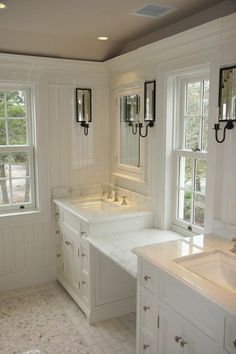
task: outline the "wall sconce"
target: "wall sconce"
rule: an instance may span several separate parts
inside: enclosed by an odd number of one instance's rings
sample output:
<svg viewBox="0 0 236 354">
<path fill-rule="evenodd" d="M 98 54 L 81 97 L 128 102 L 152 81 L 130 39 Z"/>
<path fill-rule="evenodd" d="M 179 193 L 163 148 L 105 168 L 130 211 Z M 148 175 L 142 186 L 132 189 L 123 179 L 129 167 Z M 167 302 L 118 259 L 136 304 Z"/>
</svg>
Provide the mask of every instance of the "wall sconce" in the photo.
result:
<svg viewBox="0 0 236 354">
<path fill-rule="evenodd" d="M 215 138 L 218 143 L 223 143 L 225 139 L 226 135 L 226 129 L 231 130 L 234 126 L 233 122 L 236 122 L 236 66 L 229 67 L 220 69 L 219 90 L 219 106 L 217 111 L 216 122 L 214 125 L 215 134 Z M 223 130 L 223 134 L 222 139 L 219 139 L 218 132 L 221 128 L 220 127 L 220 122 L 225 122 L 226 124 Z"/>
<path fill-rule="evenodd" d="M 85 128 L 84 129 L 84 133 L 87 137 L 88 133 L 89 123 L 93 122 L 92 121 L 92 93 L 91 89 L 83 88 L 76 88 L 76 121 L 80 123 L 81 127 Z"/>
<path fill-rule="evenodd" d="M 134 124 L 134 122 L 129 122 L 129 125 L 132 126 L 132 132 L 135 136 L 136 135 L 138 131 L 140 137 L 146 137 L 148 134 L 148 128 L 154 126 L 155 118 L 155 107 L 156 87 L 156 81 L 154 80 L 152 81 L 146 81 L 144 84 L 144 122 L 148 122 L 148 124 L 144 126 L 142 122 L 138 122 Z M 145 132 L 143 135 L 142 130 L 144 128 L 145 128 Z"/>
</svg>

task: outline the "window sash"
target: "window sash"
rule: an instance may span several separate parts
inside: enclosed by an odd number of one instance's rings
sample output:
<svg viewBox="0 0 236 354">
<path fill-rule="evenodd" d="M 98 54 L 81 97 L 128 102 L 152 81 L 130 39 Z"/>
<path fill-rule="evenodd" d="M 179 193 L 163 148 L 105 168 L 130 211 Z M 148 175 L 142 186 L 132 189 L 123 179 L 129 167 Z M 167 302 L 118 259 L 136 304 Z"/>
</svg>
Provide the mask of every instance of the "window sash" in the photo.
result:
<svg viewBox="0 0 236 354">
<path fill-rule="evenodd" d="M 12 153 L 27 153 L 29 157 L 29 176 L 19 177 L 12 176 L 1 178 L 1 180 L 5 180 L 10 182 L 10 194 L 12 197 L 12 181 L 17 180 L 24 179 L 29 181 L 30 185 L 30 191 L 31 201 L 17 204 L 13 204 L 12 199 L 10 204 L 0 205 L 0 214 L 3 214 L 7 212 L 23 212 L 28 210 L 32 210 L 36 208 L 36 200 L 35 177 L 35 162 L 34 143 L 32 127 L 32 112 L 31 93 L 31 89 L 22 85 L 11 85 L 7 86 L 0 86 L 1 91 L 26 91 L 26 113 L 24 117 L 4 117 L 6 116 L 0 118 L 9 121 L 13 119 L 23 119 L 26 121 L 26 125 L 27 143 L 20 145 L 9 145 L 7 140 L 7 145 L 0 145 L 0 152 L 9 154 Z"/>
</svg>

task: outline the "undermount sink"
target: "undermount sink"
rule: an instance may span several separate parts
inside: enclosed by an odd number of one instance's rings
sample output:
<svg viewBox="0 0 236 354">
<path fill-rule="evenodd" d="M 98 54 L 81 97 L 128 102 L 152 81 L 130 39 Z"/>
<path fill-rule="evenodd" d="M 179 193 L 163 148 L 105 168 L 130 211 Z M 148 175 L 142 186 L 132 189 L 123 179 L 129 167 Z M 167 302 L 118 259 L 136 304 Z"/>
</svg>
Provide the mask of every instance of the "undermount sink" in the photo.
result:
<svg viewBox="0 0 236 354">
<path fill-rule="evenodd" d="M 197 254 L 191 256 L 181 257 L 174 260 L 179 264 L 190 271 L 218 285 L 231 292 L 236 293 L 236 256 L 222 250 L 218 249 L 210 252 L 205 252 Z"/>
<path fill-rule="evenodd" d="M 102 198 L 94 198 L 92 199 L 86 199 L 82 200 L 76 199 L 71 199 L 70 202 L 75 205 L 83 209 L 85 209 L 91 211 L 96 211 L 110 209 L 120 207 L 114 203 L 113 203 Z"/>
</svg>

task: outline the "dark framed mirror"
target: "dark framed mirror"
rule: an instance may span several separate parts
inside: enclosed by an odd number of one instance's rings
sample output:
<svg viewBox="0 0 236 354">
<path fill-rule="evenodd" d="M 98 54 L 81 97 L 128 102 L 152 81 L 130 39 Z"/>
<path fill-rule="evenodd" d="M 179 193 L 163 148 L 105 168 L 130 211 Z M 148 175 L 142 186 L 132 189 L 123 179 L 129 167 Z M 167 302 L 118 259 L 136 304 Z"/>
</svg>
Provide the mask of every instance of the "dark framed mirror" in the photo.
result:
<svg viewBox="0 0 236 354">
<path fill-rule="evenodd" d="M 220 80 L 219 89 L 219 121 L 222 122 L 232 121 L 236 121 L 236 66 L 230 66 L 232 67 L 221 68 L 220 71 L 220 75 L 219 82 Z"/>
<path fill-rule="evenodd" d="M 82 122 L 86 122 L 88 123 L 92 121 L 92 105 L 91 98 L 92 94 L 91 89 L 85 88 L 76 88 L 76 121 L 82 123 Z"/>
<path fill-rule="evenodd" d="M 144 121 L 149 122 L 154 122 L 155 120 L 155 112 L 156 106 L 155 102 L 156 92 L 156 81 L 154 80 L 150 81 L 146 81 L 144 84 Z"/>
</svg>

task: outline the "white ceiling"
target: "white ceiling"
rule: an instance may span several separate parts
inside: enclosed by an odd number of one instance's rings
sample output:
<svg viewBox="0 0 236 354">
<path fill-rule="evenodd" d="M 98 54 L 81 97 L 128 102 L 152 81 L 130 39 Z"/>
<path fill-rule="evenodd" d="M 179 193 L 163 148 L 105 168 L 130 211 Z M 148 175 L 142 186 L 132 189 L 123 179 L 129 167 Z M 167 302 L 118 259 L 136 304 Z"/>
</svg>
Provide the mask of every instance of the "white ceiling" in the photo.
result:
<svg viewBox="0 0 236 354">
<path fill-rule="evenodd" d="M 0 11 L 0 51 L 4 52 L 78 59 L 102 61 L 119 54 L 128 43 L 134 41 L 143 36 L 160 29 L 222 2 L 222 0 L 155 0 L 151 1 L 139 0 L 0 0 L 7 4 L 7 8 Z M 176 7 L 176 10 L 158 19 L 148 18 L 130 15 L 136 10 L 149 3 Z M 96 40 L 99 35 L 108 36 L 110 40 L 103 42 Z"/>
</svg>

